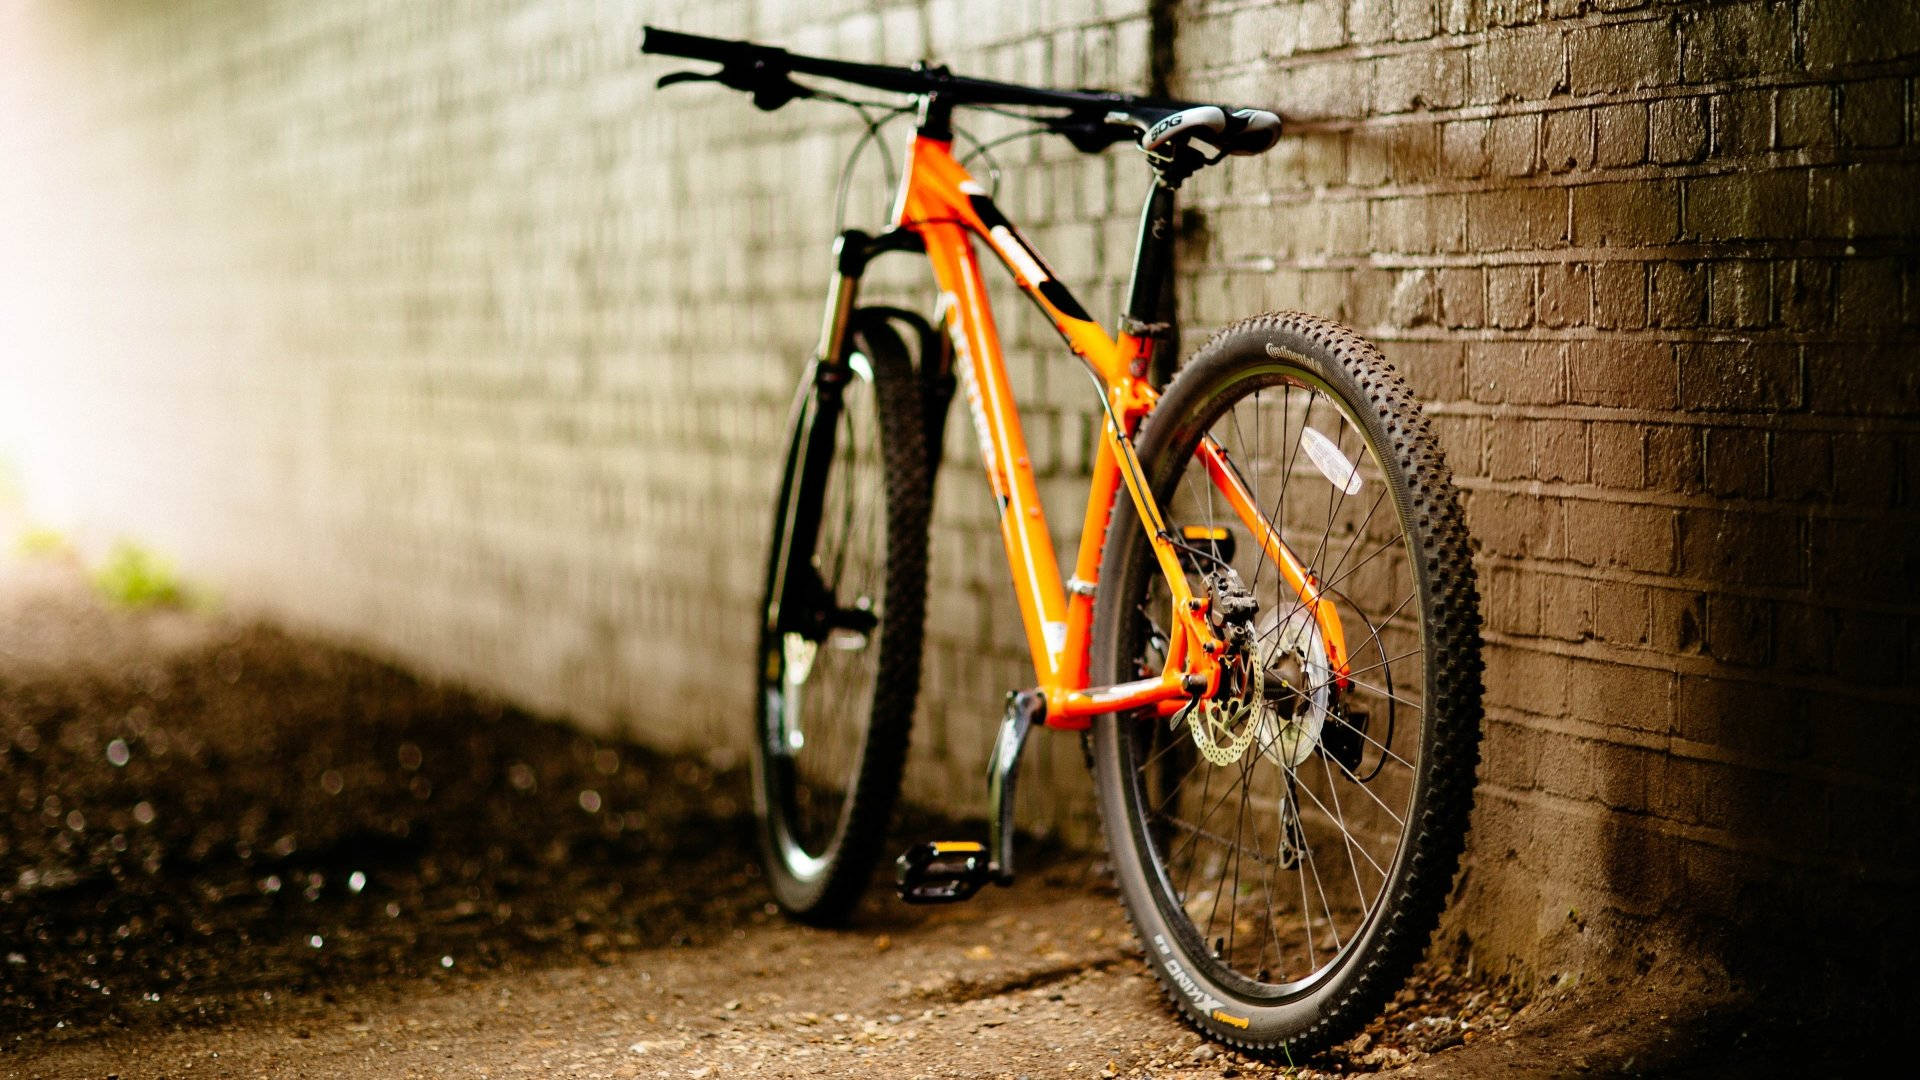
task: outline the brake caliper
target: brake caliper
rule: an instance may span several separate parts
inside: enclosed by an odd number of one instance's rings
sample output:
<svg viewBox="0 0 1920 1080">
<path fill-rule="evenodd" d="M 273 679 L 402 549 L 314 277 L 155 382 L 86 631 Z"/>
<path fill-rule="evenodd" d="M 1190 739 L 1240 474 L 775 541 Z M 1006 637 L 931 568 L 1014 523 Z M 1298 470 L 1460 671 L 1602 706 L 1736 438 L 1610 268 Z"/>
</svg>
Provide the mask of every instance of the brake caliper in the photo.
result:
<svg viewBox="0 0 1920 1080">
<path fill-rule="evenodd" d="M 1208 623 L 1225 648 L 1219 660 L 1220 674 L 1216 694 L 1196 700 L 1183 711 L 1195 742 L 1203 757 L 1216 767 L 1237 763 L 1253 742 L 1260 726 L 1256 721 L 1266 678 L 1256 654 L 1253 622 L 1258 602 L 1234 569 L 1224 566 L 1204 576 L 1209 596 Z"/>
</svg>

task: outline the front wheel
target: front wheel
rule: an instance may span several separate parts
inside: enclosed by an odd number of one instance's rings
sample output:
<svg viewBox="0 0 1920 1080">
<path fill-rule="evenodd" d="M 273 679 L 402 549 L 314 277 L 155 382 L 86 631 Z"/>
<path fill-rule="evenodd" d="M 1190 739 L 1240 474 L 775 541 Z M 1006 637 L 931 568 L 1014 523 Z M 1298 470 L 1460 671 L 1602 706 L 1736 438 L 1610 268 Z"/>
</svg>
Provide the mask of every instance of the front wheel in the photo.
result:
<svg viewBox="0 0 1920 1080">
<path fill-rule="evenodd" d="M 1172 536 L 1184 539 L 1195 596 L 1207 596 L 1203 573 L 1230 564 L 1257 603 L 1242 647 L 1256 658 L 1265 679 L 1249 683 L 1234 731 L 1150 711 L 1102 717 L 1093 728 L 1093 764 L 1102 823 L 1122 897 L 1157 977 L 1180 1010 L 1207 1034 L 1255 1053 L 1299 1057 L 1349 1037 L 1376 1015 L 1418 961 L 1445 902 L 1468 825 L 1481 712 L 1478 608 L 1473 568 L 1459 499 L 1431 429 L 1405 384 L 1374 347 L 1340 326 L 1298 313 L 1244 320 L 1219 334 L 1180 372 L 1140 431 L 1138 454 Z M 1123 682 L 1158 673 L 1165 665 L 1171 598 L 1129 499 L 1117 505 L 1103 554 L 1091 655 L 1095 683 Z M 1344 677 L 1329 645 L 1330 630 L 1309 614 L 1256 535 L 1229 508 L 1197 454 L 1204 436 L 1223 447 L 1262 512 L 1332 600 L 1348 647 Z"/>
<path fill-rule="evenodd" d="M 900 337 L 879 319 L 861 319 L 849 330 L 849 355 L 804 386 L 797 401 L 772 535 L 758 654 L 753 781 L 761 853 L 775 899 L 787 912 L 806 921 L 829 923 L 849 915 L 871 877 L 898 792 L 919 681 L 930 499 L 919 383 Z"/>
</svg>

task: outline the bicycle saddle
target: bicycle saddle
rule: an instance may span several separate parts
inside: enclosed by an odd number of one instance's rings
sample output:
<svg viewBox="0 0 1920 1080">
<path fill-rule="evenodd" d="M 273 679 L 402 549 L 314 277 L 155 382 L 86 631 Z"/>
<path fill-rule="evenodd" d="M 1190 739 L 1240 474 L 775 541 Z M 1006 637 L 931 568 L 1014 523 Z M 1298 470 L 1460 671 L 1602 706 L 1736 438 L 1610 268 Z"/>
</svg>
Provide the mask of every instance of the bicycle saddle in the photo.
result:
<svg viewBox="0 0 1920 1080">
<path fill-rule="evenodd" d="M 1260 154 L 1277 144 L 1281 131 L 1281 117 L 1267 110 L 1242 108 L 1229 112 L 1217 105 L 1201 105 L 1182 109 L 1162 117 L 1142 134 L 1140 145 L 1149 152 L 1159 152 L 1185 139 L 1196 139 L 1226 154 L 1249 156 Z"/>
</svg>

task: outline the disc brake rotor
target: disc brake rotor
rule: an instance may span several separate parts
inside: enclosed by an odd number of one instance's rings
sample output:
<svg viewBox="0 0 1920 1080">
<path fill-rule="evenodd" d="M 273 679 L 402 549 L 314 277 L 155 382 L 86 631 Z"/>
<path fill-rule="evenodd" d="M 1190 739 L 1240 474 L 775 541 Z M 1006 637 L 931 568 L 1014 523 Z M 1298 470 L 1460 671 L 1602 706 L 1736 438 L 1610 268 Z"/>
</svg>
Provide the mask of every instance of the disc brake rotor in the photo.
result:
<svg viewBox="0 0 1920 1080">
<path fill-rule="evenodd" d="M 1253 742 L 1261 726 L 1254 716 L 1263 692 L 1264 676 L 1258 664 L 1243 663 L 1250 671 L 1249 684 L 1242 693 L 1201 700 L 1187 710 L 1189 727 L 1195 743 L 1203 757 L 1215 766 L 1227 766 L 1237 762 Z"/>
</svg>

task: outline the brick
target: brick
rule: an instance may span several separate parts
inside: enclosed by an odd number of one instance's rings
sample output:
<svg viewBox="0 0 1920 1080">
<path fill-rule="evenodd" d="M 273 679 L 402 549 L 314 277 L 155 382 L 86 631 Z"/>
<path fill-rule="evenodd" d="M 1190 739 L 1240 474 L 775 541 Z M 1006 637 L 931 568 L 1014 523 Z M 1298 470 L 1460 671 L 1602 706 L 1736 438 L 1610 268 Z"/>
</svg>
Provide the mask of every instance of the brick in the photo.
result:
<svg viewBox="0 0 1920 1080">
<path fill-rule="evenodd" d="M 1540 600 L 1542 575 L 1523 573 L 1509 567 L 1496 567 L 1487 576 L 1487 615 L 1490 627 L 1504 633 L 1531 636 L 1540 632 Z"/>
<path fill-rule="evenodd" d="M 1527 426 L 1517 424 L 1496 424 L 1489 427 L 1486 433 L 1486 462 L 1487 474 L 1492 480 L 1503 481 L 1534 478 L 1533 442 Z"/>
<path fill-rule="evenodd" d="M 1772 434 L 1770 450 L 1771 470 L 1771 495 L 1782 500 L 1804 500 L 1824 497 L 1833 491 L 1832 436 L 1822 432 L 1780 431 Z M 1890 490 L 1871 501 L 1884 502 Z M 1883 470 L 1880 475 L 1884 478 L 1890 474 Z"/>
<path fill-rule="evenodd" d="M 1809 180 L 1807 232 L 1811 235 L 1853 239 L 1868 237 L 1900 238 L 1920 230 L 1920 201 L 1912 198 L 1917 171 L 1910 163 L 1874 162 L 1812 170 Z"/>
<path fill-rule="evenodd" d="M 1346 28 L 1350 40 L 1357 43 L 1372 43 L 1392 40 L 1392 9 L 1389 3 L 1349 2 L 1346 14 Z"/>
<path fill-rule="evenodd" d="M 1491 37 L 1470 55 L 1471 100 L 1481 103 L 1543 100 L 1566 89 L 1564 51 L 1561 33 L 1549 30 L 1533 30 Z"/>
<path fill-rule="evenodd" d="M 1772 604 L 1768 601 L 1732 595 L 1715 595 L 1708 598 L 1708 653 L 1724 663 L 1747 666 L 1759 666 L 1768 663 L 1771 655 Z"/>
<path fill-rule="evenodd" d="M 1608 168 L 1638 165 L 1647 159 L 1649 140 L 1648 113 L 1645 105 L 1637 103 L 1604 106 L 1594 110 L 1596 141 L 1595 160 L 1599 166 Z"/>
<path fill-rule="evenodd" d="M 1424 51 L 1390 55 L 1374 60 L 1374 110 L 1384 114 L 1459 107 L 1466 97 L 1467 55 L 1463 49 L 1438 52 Z"/>
<path fill-rule="evenodd" d="M 1297 30 L 1295 44 L 1298 51 L 1307 52 L 1336 48 L 1346 41 L 1345 14 L 1339 0 L 1308 0 L 1299 7 L 1294 20 Z"/>
<path fill-rule="evenodd" d="M 1488 552 L 1501 556 L 1552 559 L 1564 556 L 1566 541 L 1564 512 L 1558 500 L 1486 491 L 1471 494 L 1467 507 L 1470 528 Z"/>
<path fill-rule="evenodd" d="M 1614 663 L 1572 660 L 1569 672 L 1568 708 L 1571 715 L 1595 722 L 1642 731 L 1663 732 L 1671 730 L 1673 719 L 1673 677 L 1666 671 Z"/>
<path fill-rule="evenodd" d="M 1913 365 L 1911 346 L 1878 342 L 1861 344 L 1840 342 L 1808 346 L 1806 359 L 1809 405 L 1817 412 L 1840 415 L 1912 415 L 1920 409 L 1920 368 Z"/>
<path fill-rule="evenodd" d="M 1568 559 L 1587 565 L 1624 568 L 1657 573 L 1669 572 L 1675 567 L 1674 512 L 1663 507 L 1575 500 L 1566 504 Z"/>
<path fill-rule="evenodd" d="M 1530 175 L 1537 170 L 1541 126 L 1539 115 L 1528 114 L 1517 116 L 1497 118 L 1491 122 L 1488 138 L 1491 170 L 1494 174 L 1514 177 Z"/>
<path fill-rule="evenodd" d="M 1515 189 L 1471 194 L 1466 197 L 1469 247 L 1492 251 L 1554 247 L 1565 245 L 1567 234 L 1567 194 L 1555 189 Z"/>
<path fill-rule="evenodd" d="M 1706 600 L 1704 595 L 1690 590 L 1654 589 L 1650 591 L 1651 611 L 1651 643 L 1655 649 L 1668 653 L 1686 655 L 1702 653 L 1705 644 Z"/>
<path fill-rule="evenodd" d="M 1491 152 L 1489 146 L 1490 123 L 1482 119 L 1445 123 L 1442 128 L 1442 161 L 1448 174 L 1455 177 L 1472 178 L 1486 174 L 1491 169 Z"/>
<path fill-rule="evenodd" d="M 1603 748 L 1600 755 L 1598 795 L 1601 801 L 1613 808 L 1634 813 L 1642 813 L 1648 809 L 1650 785 L 1664 772 L 1663 755 L 1659 752 L 1636 747 L 1611 745 Z"/>
<path fill-rule="evenodd" d="M 1737 159 L 1766 152 L 1773 144 L 1774 93 L 1771 89 L 1723 93 L 1712 97 L 1710 107 L 1710 133 L 1711 155 L 1720 158 Z"/>
<path fill-rule="evenodd" d="M 1682 409 L 1760 411 L 1799 408 L 1804 401 L 1800 351 L 1798 346 L 1734 341 L 1687 344 L 1676 347 L 1675 356 L 1679 372 L 1680 405 Z"/>
<path fill-rule="evenodd" d="M 1488 341 L 1468 349 L 1467 368 L 1468 390 L 1475 400 L 1493 403 L 1529 404 L 1553 404 L 1566 400 L 1566 389 L 1563 350 L 1559 343 Z"/>
<path fill-rule="evenodd" d="M 1602 487 L 1627 490 L 1640 489 L 1644 479 L 1644 438 L 1638 426 L 1626 423 L 1594 423 L 1589 425 L 1589 457 L 1591 482 Z"/>
<path fill-rule="evenodd" d="M 1450 328 L 1472 328 L 1484 325 L 1486 320 L 1486 291 L 1484 274 L 1478 270 L 1464 269 L 1449 269 L 1440 272 L 1437 282 L 1442 324 Z"/>
<path fill-rule="evenodd" d="M 1899 4 L 1889 5 L 1875 12 L 1875 17 L 1865 18 L 1849 4 L 1809 4 L 1803 15 L 1804 53 L 1806 68 L 1810 74 L 1821 75 L 1855 64 L 1884 60 L 1920 53 L 1920 8 Z"/>
<path fill-rule="evenodd" d="M 1571 201 L 1573 242 L 1580 247 L 1640 246 L 1670 242 L 1676 235 L 1679 223 L 1679 189 L 1671 182 L 1619 182 L 1582 185 L 1572 188 Z"/>
<path fill-rule="evenodd" d="M 1562 173 L 1590 168 L 1594 162 L 1593 109 L 1562 110 L 1547 114 L 1544 123 L 1541 159 L 1547 172 Z"/>
<path fill-rule="evenodd" d="M 1539 20 L 1543 14 L 1543 0 L 1481 0 L 1481 14 L 1486 25 L 1498 27 L 1520 26 Z"/>
<path fill-rule="evenodd" d="M 1491 644 L 1486 650 L 1485 692 L 1488 704 L 1497 708 L 1508 708 L 1546 716 L 1564 716 L 1567 706 L 1566 661 L 1561 658 L 1531 650 Z"/>
<path fill-rule="evenodd" d="M 1703 455 L 1703 441 L 1697 428 L 1679 425 L 1657 425 L 1647 428 L 1645 469 L 1647 486 L 1658 490 L 1684 494 L 1704 490 Z"/>
<path fill-rule="evenodd" d="M 1764 327 L 1771 319 L 1771 265 L 1756 261 L 1740 260 L 1714 263 L 1709 268 L 1708 322 L 1713 326 L 1746 329 Z"/>
<path fill-rule="evenodd" d="M 1722 81 L 1756 75 L 1768 71 L 1783 72 L 1791 69 L 1794 52 L 1793 30 L 1794 12 L 1791 6 L 1757 0 L 1741 3 L 1717 5 L 1689 11 L 1681 26 L 1685 79 L 1690 82 Z"/>
<path fill-rule="evenodd" d="M 1531 728 L 1508 722 L 1493 720 L 1487 724 L 1482 757 L 1485 781 L 1515 790 L 1530 790 L 1534 787 L 1539 753 L 1539 733 Z"/>
<path fill-rule="evenodd" d="M 1704 436 L 1703 469 L 1707 490 L 1717 496 L 1762 499 L 1769 494 L 1769 465 L 1767 432 L 1756 428 L 1708 429 Z"/>
<path fill-rule="evenodd" d="M 1450 341 L 1408 342 L 1396 344 L 1390 351 L 1390 357 L 1422 401 L 1455 401 L 1464 398 L 1465 391 L 1463 346 L 1459 343 Z"/>
<path fill-rule="evenodd" d="M 1593 26 L 1574 30 L 1567 35 L 1571 93 L 1581 96 L 1631 89 L 1669 86 L 1679 82 L 1680 68 L 1679 37 L 1664 19 L 1636 23 Z"/>
<path fill-rule="evenodd" d="M 1549 482 L 1584 483 L 1587 479 L 1587 443 L 1585 423 L 1568 421 L 1543 421 L 1531 425 L 1533 436 L 1537 478 Z"/>
<path fill-rule="evenodd" d="M 1890 518 L 1848 521 L 1814 517 L 1807 522 L 1804 549 L 1814 590 L 1833 598 L 1865 599 L 1881 604 L 1891 597 L 1911 595 L 1916 560 L 1910 524 Z M 1792 554 L 1792 548 L 1780 548 L 1783 553 Z M 1888 553 L 1898 553 L 1898 557 L 1886 557 Z"/>
<path fill-rule="evenodd" d="M 1649 105 L 1649 156 L 1652 161 L 1667 164 L 1698 162 L 1705 156 L 1708 143 L 1708 123 L 1705 97 L 1656 100 Z"/>
<path fill-rule="evenodd" d="M 1569 378 L 1568 399 L 1574 403 L 1618 407 L 1652 409 L 1672 408 L 1677 403 L 1677 378 L 1671 347 L 1661 342 L 1621 341 L 1610 343 L 1582 343 L 1570 349 L 1568 362 Z"/>
<path fill-rule="evenodd" d="M 1541 634 L 1547 637 L 1570 641 L 1585 640 L 1593 635 L 1593 614 L 1592 583 L 1584 579 L 1544 575 L 1541 582 Z"/>
<path fill-rule="evenodd" d="M 1823 85 L 1785 88 L 1778 92 L 1776 110 L 1777 145 L 1784 148 L 1831 146 L 1837 143 L 1833 88 Z"/>
<path fill-rule="evenodd" d="M 1390 177 L 1394 183 L 1404 185 L 1419 184 L 1441 174 L 1437 128 L 1425 124 L 1401 125 L 1393 130 L 1388 138 L 1387 157 Z"/>
<path fill-rule="evenodd" d="M 1798 169 L 1763 172 L 1741 172 L 1695 179 L 1686 184 L 1685 232 L 1708 239 L 1751 239 L 1763 237 L 1791 237 L 1801 235 L 1807 226 L 1808 176 Z"/>
<path fill-rule="evenodd" d="M 1610 262 L 1597 264 L 1592 268 L 1593 298 L 1592 325 L 1604 329 L 1637 329 L 1647 325 L 1647 291 L 1645 266 L 1638 262 Z"/>
<path fill-rule="evenodd" d="M 1594 583 L 1593 627 L 1595 637 L 1613 644 L 1637 647 L 1649 642 L 1649 590 L 1641 586 L 1622 582 L 1599 581 Z"/>
<path fill-rule="evenodd" d="M 1902 617 L 1876 613 L 1850 613 L 1846 618 L 1839 620 L 1834 648 L 1836 676 L 1850 683 L 1867 686 L 1891 687 L 1903 683 L 1902 665 L 1906 628 Z"/>
<path fill-rule="evenodd" d="M 1487 272 L 1487 302 L 1488 320 L 1491 325 L 1503 328 L 1522 328 L 1533 324 L 1536 268 L 1528 266 L 1503 266 L 1490 268 Z"/>
<path fill-rule="evenodd" d="M 1540 325 L 1557 328 L 1584 325 L 1592 315 L 1590 269 L 1580 264 L 1553 263 L 1540 266 L 1536 317 Z"/>
<path fill-rule="evenodd" d="M 1776 322 L 1795 330 L 1815 330 L 1831 323 L 1833 310 L 1832 263 L 1815 260 L 1793 260 L 1774 263 L 1775 280 L 1771 292 L 1775 305 L 1773 317 Z"/>
<path fill-rule="evenodd" d="M 1836 266 L 1834 325 L 1844 330 L 1897 333 L 1901 323 L 1901 292 L 1903 284 L 1898 261 L 1890 259 L 1856 259 L 1843 260 Z"/>
<path fill-rule="evenodd" d="M 1441 321 L 1436 278 L 1433 272 L 1428 270 L 1399 272 L 1387 309 L 1387 320 L 1390 325 L 1398 327 L 1411 327 L 1435 324 Z"/>
<path fill-rule="evenodd" d="M 1859 506 L 1882 507 L 1897 504 L 1901 491 L 1910 491 L 1898 469 L 1899 445 L 1888 432 L 1837 432 L 1831 436 L 1832 492 L 1835 501 Z M 1822 459 L 1817 441 L 1811 451 L 1803 451 L 1816 480 Z"/>
<path fill-rule="evenodd" d="M 1814 605 L 1781 601 L 1774 604 L 1774 646 L 1780 663 L 1797 671 L 1813 674 L 1829 674 L 1832 670 L 1832 647 L 1836 635 L 1833 612 Z"/>
<path fill-rule="evenodd" d="M 1700 325 L 1705 319 L 1707 295 L 1707 275 L 1700 265 L 1692 263 L 1665 262 L 1653 264 L 1651 293 L 1649 303 L 1651 325 L 1665 327 L 1690 327 Z"/>
<path fill-rule="evenodd" d="M 1393 4 L 1392 27 L 1393 37 L 1400 41 L 1421 41 L 1433 37 L 1439 30 L 1440 23 L 1437 5 L 1430 0 L 1398 0 Z"/>
<path fill-rule="evenodd" d="M 1807 576 L 1798 556 L 1807 548 L 1801 520 L 1778 514 L 1690 509 L 1679 516 L 1682 541 L 1680 570 L 1691 577 L 1705 578 L 1719 583 L 1784 586 L 1802 584 Z"/>
<path fill-rule="evenodd" d="M 1556 732 L 1543 732 L 1536 781 L 1538 789 L 1570 799 L 1585 800 L 1597 794 L 1595 755 L 1599 745 L 1595 740 L 1569 737 Z M 1554 845 L 1545 855 L 1548 867 L 1554 867 L 1554 858 L 1567 856 L 1574 845 L 1562 843 Z M 1590 855 L 1576 850 L 1569 864 L 1593 861 Z M 1579 871 L 1570 868 L 1562 871 L 1569 877 Z"/>
</svg>

